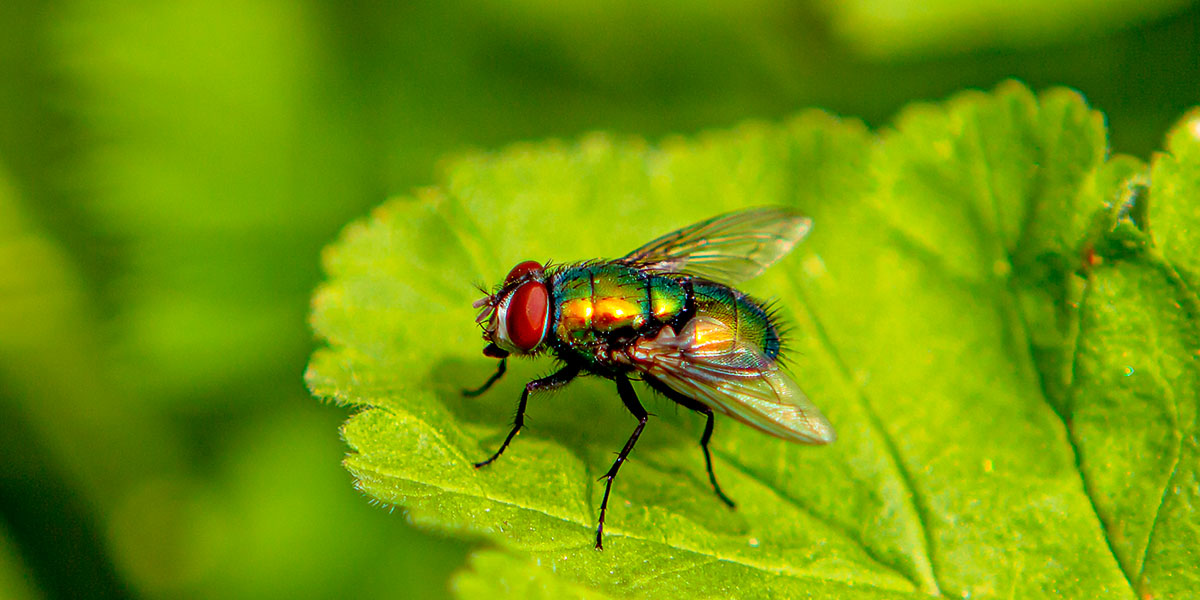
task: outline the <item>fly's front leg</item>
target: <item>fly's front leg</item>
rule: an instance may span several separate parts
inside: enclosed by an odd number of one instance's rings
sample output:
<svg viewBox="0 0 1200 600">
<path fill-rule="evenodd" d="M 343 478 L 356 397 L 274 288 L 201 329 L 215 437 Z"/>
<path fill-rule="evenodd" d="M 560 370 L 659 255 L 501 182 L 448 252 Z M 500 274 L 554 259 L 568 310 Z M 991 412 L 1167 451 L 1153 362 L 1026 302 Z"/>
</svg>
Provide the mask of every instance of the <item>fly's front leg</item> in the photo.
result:
<svg viewBox="0 0 1200 600">
<path fill-rule="evenodd" d="M 569 382 L 579 374 L 580 367 L 572 365 L 567 365 L 558 371 L 546 377 L 528 382 L 521 395 L 514 420 L 513 427 L 498 450 L 489 459 L 473 464 L 477 468 L 481 468 L 495 461 L 504 451 L 523 425 L 527 401 L 531 392 L 555 389 L 564 385 Z M 503 373 L 503 362 L 499 373 Z M 499 374 L 493 377 L 498 378 Z"/>
<path fill-rule="evenodd" d="M 602 536 L 607 506 L 613 482 L 620 467 L 626 459 L 637 441 L 648 419 L 648 414 L 640 403 L 632 386 L 625 375 L 617 375 L 615 379 L 619 394 L 627 409 L 638 419 L 639 423 L 621 451 L 609 471 L 600 479 L 607 479 L 604 495 L 601 503 L 595 548 L 602 550 Z"/>
<path fill-rule="evenodd" d="M 468 397 L 475 397 L 480 395 L 492 387 L 506 372 L 506 358 L 501 358 L 497 370 L 481 387 L 474 389 L 462 389 L 462 395 Z"/>
</svg>

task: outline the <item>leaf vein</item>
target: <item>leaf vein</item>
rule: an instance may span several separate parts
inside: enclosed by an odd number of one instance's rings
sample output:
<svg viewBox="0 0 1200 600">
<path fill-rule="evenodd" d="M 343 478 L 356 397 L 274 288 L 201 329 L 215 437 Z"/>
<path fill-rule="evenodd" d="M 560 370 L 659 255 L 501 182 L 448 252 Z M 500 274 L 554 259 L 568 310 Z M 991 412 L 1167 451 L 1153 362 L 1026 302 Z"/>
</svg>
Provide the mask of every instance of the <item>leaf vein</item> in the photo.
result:
<svg viewBox="0 0 1200 600">
<path fill-rule="evenodd" d="M 932 587 L 930 591 L 936 595 L 941 595 L 941 587 L 932 558 L 933 539 L 927 523 L 929 510 L 918 491 L 915 482 L 905 466 L 898 448 L 875 412 L 867 395 L 860 387 L 853 384 L 848 365 L 838 353 L 834 344 L 815 311 L 810 300 L 794 274 L 790 274 L 794 288 L 798 291 L 798 296 L 814 327 L 818 341 L 830 356 L 848 387 L 854 390 L 871 426 L 881 437 L 890 459 L 894 464 L 901 483 L 908 491 L 912 499 L 912 511 L 916 516 L 917 525 L 922 535 L 922 560 L 929 567 Z M 925 589 L 923 585 L 909 577 L 905 577 L 919 589 Z M 901 572 L 898 565 L 888 565 Z M 866 550 L 872 558 L 876 558 L 870 550 Z M 859 544 L 866 547 L 860 539 Z"/>
<path fill-rule="evenodd" d="M 899 591 L 872 584 L 866 584 L 812 575 L 795 571 L 795 565 L 787 564 L 774 565 L 745 559 L 746 558 L 714 552 L 710 550 L 641 535 L 606 529 L 606 538 L 621 537 L 641 542 L 660 545 L 699 556 L 714 562 L 721 561 L 749 568 L 769 574 L 808 582 L 848 584 L 878 590 L 882 592 L 894 592 Z M 377 466 L 373 463 L 367 463 L 356 470 L 356 476 L 363 472 L 371 472 L 380 477 L 396 479 L 421 487 L 435 487 L 444 494 L 451 494 L 479 500 L 479 499 L 514 508 L 538 513 L 569 524 L 583 527 L 589 532 L 584 545 L 578 548 L 591 552 L 591 523 L 586 523 L 545 509 L 524 505 L 515 501 L 463 488 L 423 482 Z M 574 548 L 568 545 L 561 548 Z"/>
</svg>

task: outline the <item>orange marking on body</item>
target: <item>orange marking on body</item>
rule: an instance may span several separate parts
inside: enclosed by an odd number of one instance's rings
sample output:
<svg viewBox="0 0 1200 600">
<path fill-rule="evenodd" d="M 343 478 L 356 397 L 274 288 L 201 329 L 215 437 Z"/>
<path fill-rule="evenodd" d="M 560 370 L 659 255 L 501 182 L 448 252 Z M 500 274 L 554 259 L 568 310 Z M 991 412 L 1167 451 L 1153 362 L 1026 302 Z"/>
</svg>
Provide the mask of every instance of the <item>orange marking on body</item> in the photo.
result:
<svg viewBox="0 0 1200 600">
<path fill-rule="evenodd" d="M 612 297 L 600 299 L 595 305 L 595 314 L 592 325 L 597 329 L 603 331 L 609 331 L 626 326 L 638 327 L 646 319 L 641 313 L 637 304 L 623 298 Z"/>
<path fill-rule="evenodd" d="M 674 305 L 668 302 L 662 301 L 655 299 L 652 308 L 654 316 L 660 320 L 673 312 Z"/>
<path fill-rule="evenodd" d="M 684 334 L 691 334 L 693 348 L 703 348 L 704 352 L 721 353 L 732 351 L 736 340 L 735 332 L 725 324 L 712 319 L 702 317 L 693 320 L 685 330 Z"/>
<path fill-rule="evenodd" d="M 559 330 L 565 332 L 583 331 L 591 328 L 594 309 L 591 299 L 582 298 L 565 301 L 561 308 Z"/>
</svg>

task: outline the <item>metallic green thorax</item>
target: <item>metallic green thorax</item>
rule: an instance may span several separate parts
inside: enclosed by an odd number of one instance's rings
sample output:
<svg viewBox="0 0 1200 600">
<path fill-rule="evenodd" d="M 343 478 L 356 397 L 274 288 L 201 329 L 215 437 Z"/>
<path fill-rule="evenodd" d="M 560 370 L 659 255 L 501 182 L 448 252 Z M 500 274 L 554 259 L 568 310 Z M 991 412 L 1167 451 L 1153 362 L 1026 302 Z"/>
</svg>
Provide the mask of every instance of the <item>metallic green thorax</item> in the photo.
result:
<svg viewBox="0 0 1200 600">
<path fill-rule="evenodd" d="M 552 324 L 553 346 L 572 350 L 592 365 L 601 360 L 602 350 L 630 340 L 635 335 L 655 335 L 666 324 L 677 330 L 696 314 L 703 314 L 729 324 L 739 339 L 748 340 L 761 349 L 765 357 L 772 360 L 778 355 L 780 342 L 778 330 L 763 307 L 747 296 L 726 286 L 687 275 L 650 273 L 629 265 L 613 263 L 596 263 L 565 267 L 551 275 L 549 283 L 553 300 Z"/>
</svg>

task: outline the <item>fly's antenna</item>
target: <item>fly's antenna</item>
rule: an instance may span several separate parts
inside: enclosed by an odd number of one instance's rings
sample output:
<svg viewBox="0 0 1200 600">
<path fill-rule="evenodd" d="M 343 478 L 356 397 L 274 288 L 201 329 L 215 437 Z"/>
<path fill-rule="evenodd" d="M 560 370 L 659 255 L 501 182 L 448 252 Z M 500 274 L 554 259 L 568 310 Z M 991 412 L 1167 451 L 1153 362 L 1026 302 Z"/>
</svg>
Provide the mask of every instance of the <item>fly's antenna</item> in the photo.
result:
<svg viewBox="0 0 1200 600">
<path fill-rule="evenodd" d="M 472 304 L 473 308 L 479 309 L 476 318 L 476 323 L 482 327 L 493 311 L 495 304 L 495 295 L 488 294 L 486 290 L 482 290 L 486 295 Z"/>
</svg>

